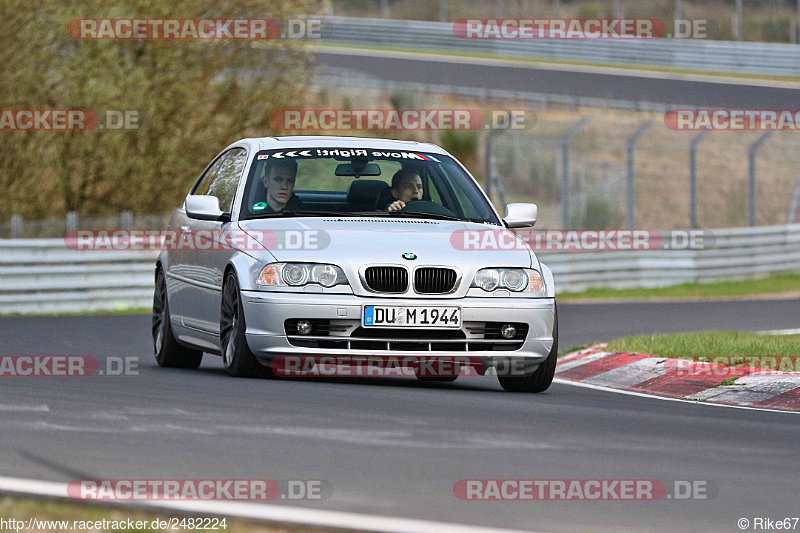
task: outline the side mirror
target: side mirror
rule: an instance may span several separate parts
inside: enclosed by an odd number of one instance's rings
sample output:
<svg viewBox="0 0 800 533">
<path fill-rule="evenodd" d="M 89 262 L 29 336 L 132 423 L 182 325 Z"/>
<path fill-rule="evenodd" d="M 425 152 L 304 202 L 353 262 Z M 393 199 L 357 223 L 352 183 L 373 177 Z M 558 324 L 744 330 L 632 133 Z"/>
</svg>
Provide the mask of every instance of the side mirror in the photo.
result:
<svg viewBox="0 0 800 533">
<path fill-rule="evenodd" d="M 508 228 L 518 228 L 535 226 L 538 216 L 538 205 L 530 203 L 514 203 L 506 205 L 506 215 L 503 220 Z"/>
<path fill-rule="evenodd" d="M 222 221 L 230 221 L 230 214 L 220 210 L 218 197 L 207 195 L 187 195 L 185 202 L 186 215 L 190 218 L 199 220 Z"/>
</svg>

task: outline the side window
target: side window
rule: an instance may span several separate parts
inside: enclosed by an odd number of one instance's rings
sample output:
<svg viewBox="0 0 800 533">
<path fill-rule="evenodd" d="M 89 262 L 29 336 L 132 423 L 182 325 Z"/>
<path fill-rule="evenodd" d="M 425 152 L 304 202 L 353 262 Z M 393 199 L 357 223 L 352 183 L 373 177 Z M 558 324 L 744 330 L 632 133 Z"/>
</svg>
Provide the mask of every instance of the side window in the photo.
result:
<svg viewBox="0 0 800 533">
<path fill-rule="evenodd" d="M 208 169 L 199 181 L 195 188 L 193 189 L 192 194 L 199 195 L 203 195 L 207 194 L 210 183 L 216 175 L 219 169 L 229 153 L 228 151 L 217 158 L 214 162 Z"/>
<path fill-rule="evenodd" d="M 211 183 L 206 194 L 216 196 L 219 200 L 220 210 L 231 212 L 232 205 L 241 176 L 247 160 L 247 154 L 245 150 L 241 148 L 236 148 L 231 150 L 221 166 L 218 173 Z"/>
</svg>

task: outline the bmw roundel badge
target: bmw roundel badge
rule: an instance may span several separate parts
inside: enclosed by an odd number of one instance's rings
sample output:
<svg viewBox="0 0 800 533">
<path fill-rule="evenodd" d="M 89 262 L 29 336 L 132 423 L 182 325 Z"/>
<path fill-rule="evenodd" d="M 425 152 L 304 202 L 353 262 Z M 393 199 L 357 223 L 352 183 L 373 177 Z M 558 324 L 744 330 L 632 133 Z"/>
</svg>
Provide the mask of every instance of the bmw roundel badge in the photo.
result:
<svg viewBox="0 0 800 533">
<path fill-rule="evenodd" d="M 413 253 L 408 252 L 403 254 L 402 253 L 402 257 L 407 260 L 415 260 L 417 257 L 417 255 Z"/>
</svg>

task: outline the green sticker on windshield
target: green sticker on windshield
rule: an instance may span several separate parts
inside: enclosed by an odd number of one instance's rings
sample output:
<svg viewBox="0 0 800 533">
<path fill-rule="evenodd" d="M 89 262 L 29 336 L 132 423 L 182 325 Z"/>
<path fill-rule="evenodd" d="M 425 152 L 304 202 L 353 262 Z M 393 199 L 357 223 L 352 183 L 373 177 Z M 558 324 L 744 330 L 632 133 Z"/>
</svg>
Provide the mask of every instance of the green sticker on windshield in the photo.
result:
<svg viewBox="0 0 800 533">
<path fill-rule="evenodd" d="M 252 207 L 253 210 L 262 210 L 266 208 L 267 206 L 268 205 L 264 202 L 259 202 L 255 204 Z"/>
</svg>

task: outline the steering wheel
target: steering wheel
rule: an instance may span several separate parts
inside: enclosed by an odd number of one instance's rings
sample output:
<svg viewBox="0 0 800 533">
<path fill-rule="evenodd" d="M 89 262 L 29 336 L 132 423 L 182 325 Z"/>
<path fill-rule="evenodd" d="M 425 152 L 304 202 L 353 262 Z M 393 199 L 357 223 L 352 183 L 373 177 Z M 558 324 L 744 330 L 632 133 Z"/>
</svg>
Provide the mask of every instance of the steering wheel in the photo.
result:
<svg viewBox="0 0 800 533">
<path fill-rule="evenodd" d="M 402 212 L 421 213 L 446 216 L 458 218 L 454 213 L 447 208 L 435 202 L 423 200 L 417 200 L 408 203 L 401 209 L 397 212 Z"/>
</svg>

